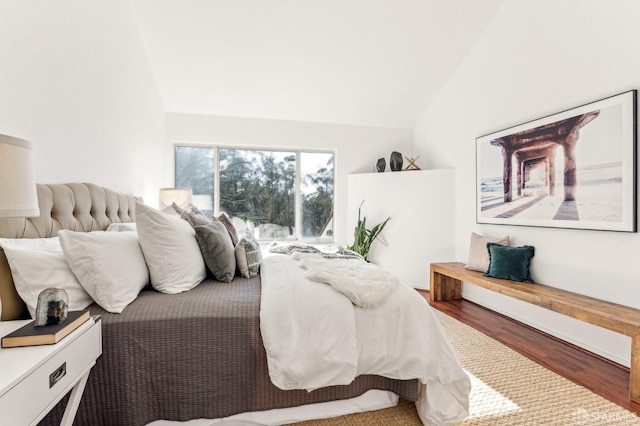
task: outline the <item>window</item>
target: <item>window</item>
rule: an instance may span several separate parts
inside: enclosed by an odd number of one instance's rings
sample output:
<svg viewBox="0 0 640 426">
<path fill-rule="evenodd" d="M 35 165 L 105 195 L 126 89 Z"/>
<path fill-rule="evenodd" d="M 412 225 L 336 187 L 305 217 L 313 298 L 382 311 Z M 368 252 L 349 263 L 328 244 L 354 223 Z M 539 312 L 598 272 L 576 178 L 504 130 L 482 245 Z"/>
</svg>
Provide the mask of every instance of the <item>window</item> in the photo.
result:
<svg viewBox="0 0 640 426">
<path fill-rule="evenodd" d="M 334 171 L 334 153 L 329 152 L 241 149 L 225 147 L 175 146 L 175 187 L 192 187 L 194 196 L 194 204 L 203 211 L 226 212 L 233 220 L 236 227 L 241 235 L 248 234 L 260 239 L 333 239 Z"/>
<path fill-rule="evenodd" d="M 317 153 L 303 152 L 301 156 L 301 190 L 302 238 L 321 237 L 333 238 L 333 220 L 334 180 L 333 153 Z"/>
<path fill-rule="evenodd" d="M 215 149 L 210 147 L 176 146 L 175 153 L 175 187 L 191 187 L 194 195 L 194 202 L 202 211 L 213 212 L 214 177 L 215 155 Z"/>
<path fill-rule="evenodd" d="M 258 239 L 286 239 L 295 237 L 295 228 L 296 154 L 291 152 L 220 149 L 219 176 L 219 211 L 227 212 L 230 216 L 242 219 L 245 223 L 247 228 Z"/>
</svg>

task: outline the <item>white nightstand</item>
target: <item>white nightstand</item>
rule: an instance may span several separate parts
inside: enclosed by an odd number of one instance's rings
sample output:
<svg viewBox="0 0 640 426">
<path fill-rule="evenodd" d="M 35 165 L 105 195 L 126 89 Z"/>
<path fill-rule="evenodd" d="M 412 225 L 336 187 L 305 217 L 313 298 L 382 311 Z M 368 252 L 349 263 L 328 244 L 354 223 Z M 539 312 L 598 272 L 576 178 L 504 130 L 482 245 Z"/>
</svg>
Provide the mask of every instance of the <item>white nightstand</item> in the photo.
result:
<svg viewBox="0 0 640 426">
<path fill-rule="evenodd" d="M 8 425 L 35 425 L 72 389 L 71 397 L 68 402 L 61 425 L 71 426 L 81 399 L 84 388 L 91 369 L 102 352 L 101 322 L 90 319 L 58 343 L 51 345 L 11 348 L 0 348 L 0 423 Z M 30 321 L 8 321 L 0 322 L 0 336 L 4 336 Z"/>
</svg>

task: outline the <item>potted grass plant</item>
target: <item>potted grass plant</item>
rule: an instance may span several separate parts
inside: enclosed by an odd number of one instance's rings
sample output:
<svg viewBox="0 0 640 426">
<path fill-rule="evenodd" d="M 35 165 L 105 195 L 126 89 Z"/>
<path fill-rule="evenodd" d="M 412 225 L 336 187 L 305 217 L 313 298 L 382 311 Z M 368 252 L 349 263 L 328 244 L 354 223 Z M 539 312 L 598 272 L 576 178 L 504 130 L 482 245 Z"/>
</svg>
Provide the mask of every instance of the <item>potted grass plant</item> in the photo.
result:
<svg viewBox="0 0 640 426">
<path fill-rule="evenodd" d="M 360 254 L 367 261 L 371 246 L 385 227 L 388 221 L 392 218 L 388 217 L 383 222 L 376 225 L 370 229 L 367 228 L 366 223 L 366 217 L 361 219 L 361 209 L 364 199 L 359 206 L 357 224 L 354 231 L 354 243 L 346 248 Z"/>
</svg>

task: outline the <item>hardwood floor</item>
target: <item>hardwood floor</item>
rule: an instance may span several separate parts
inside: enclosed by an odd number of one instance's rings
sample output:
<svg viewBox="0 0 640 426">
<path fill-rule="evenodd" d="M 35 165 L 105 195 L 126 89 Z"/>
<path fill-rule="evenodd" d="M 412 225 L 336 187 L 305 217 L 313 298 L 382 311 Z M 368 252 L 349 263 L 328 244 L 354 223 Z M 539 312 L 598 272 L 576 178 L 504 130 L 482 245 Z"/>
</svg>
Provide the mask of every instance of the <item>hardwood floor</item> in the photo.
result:
<svg viewBox="0 0 640 426">
<path fill-rule="evenodd" d="M 640 415 L 640 405 L 628 399 L 629 385 L 629 369 L 612 362 L 519 322 L 466 300 L 456 300 L 443 302 L 431 302 L 433 307 L 493 338 L 550 370 L 635 413 Z M 428 300 L 428 291 L 418 290 Z"/>
</svg>

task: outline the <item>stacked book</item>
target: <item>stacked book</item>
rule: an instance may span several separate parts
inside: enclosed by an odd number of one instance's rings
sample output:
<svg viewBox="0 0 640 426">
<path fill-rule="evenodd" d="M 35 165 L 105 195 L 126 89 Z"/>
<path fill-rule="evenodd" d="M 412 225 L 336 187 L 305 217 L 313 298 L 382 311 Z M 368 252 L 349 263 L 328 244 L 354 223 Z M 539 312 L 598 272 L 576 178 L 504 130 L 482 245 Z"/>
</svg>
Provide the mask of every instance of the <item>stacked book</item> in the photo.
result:
<svg viewBox="0 0 640 426">
<path fill-rule="evenodd" d="M 90 313 L 88 309 L 80 311 L 69 311 L 67 317 L 62 323 L 42 326 L 36 326 L 34 320 L 1 338 L 1 348 L 44 345 L 55 344 L 76 329 L 90 318 Z"/>
</svg>

